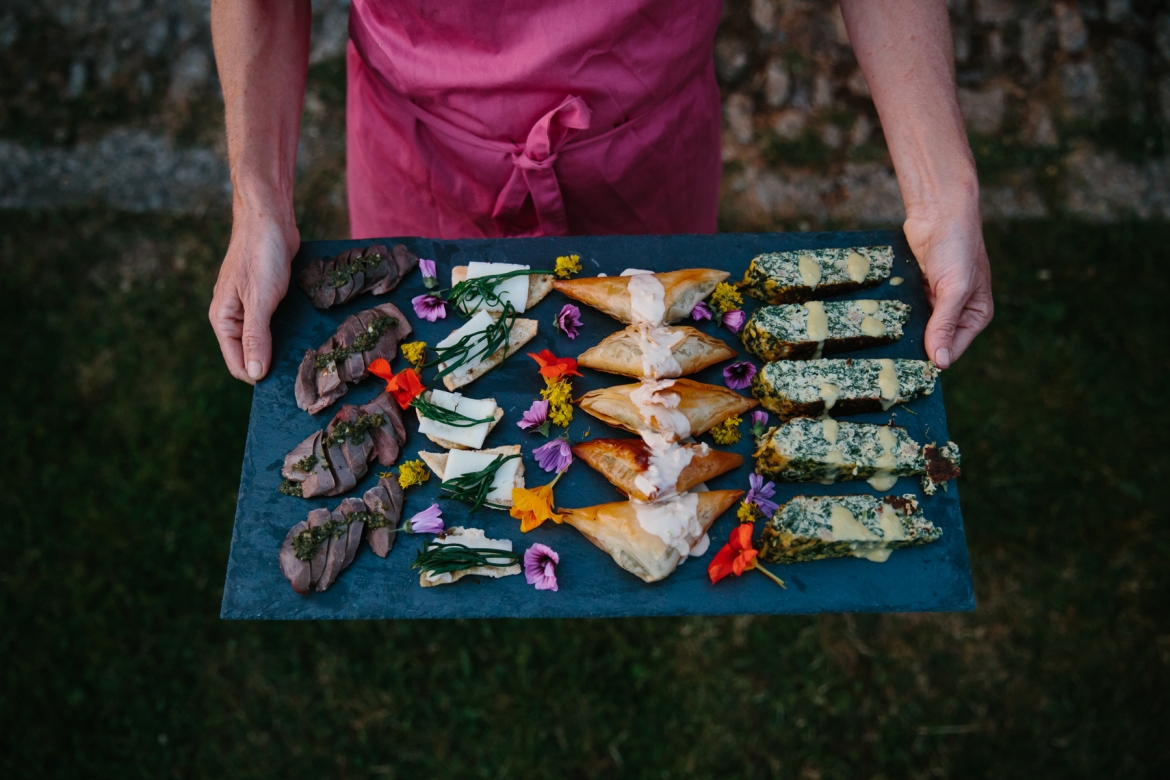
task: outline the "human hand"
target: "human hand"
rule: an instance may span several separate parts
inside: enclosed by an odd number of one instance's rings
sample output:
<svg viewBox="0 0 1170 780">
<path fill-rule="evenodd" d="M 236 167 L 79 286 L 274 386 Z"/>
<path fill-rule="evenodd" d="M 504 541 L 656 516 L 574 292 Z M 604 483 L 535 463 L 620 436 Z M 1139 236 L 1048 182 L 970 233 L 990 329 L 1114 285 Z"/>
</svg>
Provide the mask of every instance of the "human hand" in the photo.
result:
<svg viewBox="0 0 1170 780">
<path fill-rule="evenodd" d="M 921 209 L 909 208 L 904 230 L 910 247 L 923 272 L 925 293 L 933 309 L 925 334 L 925 349 L 930 358 L 941 368 L 946 369 L 957 360 L 977 336 L 991 321 L 994 310 L 989 262 L 983 238 L 978 203 L 974 201 L 964 204 L 935 204 Z"/>
<path fill-rule="evenodd" d="M 283 225 L 269 217 L 241 217 L 238 213 L 233 223 L 231 240 L 219 274 L 209 312 L 209 317 L 228 369 L 235 378 L 253 384 L 267 374 L 271 362 L 270 317 L 288 289 L 291 260 L 301 241 L 295 224 Z"/>
</svg>

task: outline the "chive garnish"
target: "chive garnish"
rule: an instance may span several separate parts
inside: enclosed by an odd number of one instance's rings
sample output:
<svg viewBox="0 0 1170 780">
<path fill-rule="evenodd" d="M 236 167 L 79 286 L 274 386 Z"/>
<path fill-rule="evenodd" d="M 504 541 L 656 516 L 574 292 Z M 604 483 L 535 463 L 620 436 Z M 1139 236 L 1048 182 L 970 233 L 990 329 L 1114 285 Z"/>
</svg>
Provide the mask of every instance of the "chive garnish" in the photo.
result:
<svg viewBox="0 0 1170 780">
<path fill-rule="evenodd" d="M 494 289 L 502 281 L 521 275 L 551 275 L 554 271 L 542 270 L 515 270 L 509 272 L 464 280 L 454 285 L 448 293 L 447 300 L 457 313 L 466 318 L 472 316 L 480 305 L 489 307 L 504 304 L 500 296 Z"/>
<path fill-rule="evenodd" d="M 503 568 L 517 564 L 521 558 L 518 552 L 486 548 L 472 548 L 462 544 L 435 541 L 419 551 L 411 567 L 428 574 L 438 574 L 451 573 L 477 567 L 494 567 Z M 505 559 L 505 564 L 491 559 Z"/>
<path fill-rule="evenodd" d="M 438 380 L 468 363 L 489 357 L 502 347 L 506 353 L 509 342 L 511 330 L 517 318 L 516 310 L 509 303 L 505 303 L 500 317 L 482 331 L 465 335 L 456 342 L 447 347 L 437 350 L 437 357 L 423 366 L 425 368 L 444 363 L 448 364 L 435 376 Z"/>
<path fill-rule="evenodd" d="M 471 510 L 472 514 L 484 505 L 499 509 L 507 509 L 507 507 L 487 502 L 486 495 L 490 490 L 495 476 L 500 467 L 508 460 L 519 458 L 519 453 L 507 456 L 499 455 L 485 468 L 476 472 L 472 472 L 444 481 L 440 485 L 440 490 L 451 493 L 450 497 L 463 502 L 472 504 Z"/>
<path fill-rule="evenodd" d="M 494 417 L 474 419 L 455 411 L 438 406 L 425 399 L 424 395 L 419 395 L 411 402 L 411 406 L 415 407 L 423 417 L 451 427 L 473 427 L 478 424 L 494 422 Z"/>
</svg>

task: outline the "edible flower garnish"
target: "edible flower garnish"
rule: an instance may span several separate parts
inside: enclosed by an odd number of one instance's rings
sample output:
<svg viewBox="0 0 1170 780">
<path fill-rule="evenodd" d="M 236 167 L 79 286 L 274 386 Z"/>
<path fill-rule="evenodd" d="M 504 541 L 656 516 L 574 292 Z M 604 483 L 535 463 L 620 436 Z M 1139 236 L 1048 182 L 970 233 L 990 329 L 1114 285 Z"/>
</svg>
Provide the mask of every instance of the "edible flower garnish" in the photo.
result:
<svg viewBox="0 0 1170 780">
<path fill-rule="evenodd" d="M 551 520 L 560 525 L 564 520 L 564 516 L 553 512 L 553 488 L 566 471 L 560 471 L 549 484 L 532 489 L 520 488 L 513 488 L 512 493 L 513 506 L 510 510 L 510 515 L 521 521 L 520 530 L 525 533 L 538 527 L 547 520 Z"/>
<path fill-rule="evenodd" d="M 770 481 L 765 482 L 761 475 L 752 472 L 749 476 L 749 484 L 750 488 L 744 499 L 744 503 L 755 505 L 765 517 L 770 517 L 778 508 L 778 504 L 770 499 L 775 495 L 776 489 L 774 483 Z"/>
<path fill-rule="evenodd" d="M 741 310 L 733 310 L 727 312 L 722 315 L 722 324 L 726 327 L 733 333 L 738 334 L 740 330 L 743 326 L 746 320 L 746 314 Z"/>
<path fill-rule="evenodd" d="M 782 587 L 787 588 L 782 580 L 762 567 L 758 561 L 758 551 L 753 548 L 751 539 L 753 526 L 742 522 L 732 530 L 729 541 L 714 557 L 708 567 L 708 574 L 713 584 L 731 574 L 738 576 L 751 569 L 757 569 Z"/>
<path fill-rule="evenodd" d="M 733 333 L 738 333 L 745 322 L 748 322 L 748 316 L 739 309 L 736 309 L 723 314 L 723 326 Z"/>
<path fill-rule="evenodd" d="M 749 387 L 753 378 L 757 372 L 756 366 L 748 361 L 741 361 L 727 366 L 723 370 L 723 375 L 727 386 L 732 389 L 741 390 Z"/>
<path fill-rule="evenodd" d="M 444 525 L 439 504 L 435 503 L 428 508 L 412 516 L 406 523 L 406 530 L 413 534 L 438 534 L 443 532 Z"/>
<path fill-rule="evenodd" d="M 400 349 L 405 359 L 413 366 L 416 371 L 421 371 L 424 363 L 426 362 L 426 352 L 427 344 L 422 341 L 416 341 L 401 345 Z"/>
<path fill-rule="evenodd" d="M 750 417 L 751 421 L 750 433 L 757 438 L 762 435 L 768 426 L 768 415 L 766 411 L 756 409 L 752 412 Z"/>
<path fill-rule="evenodd" d="M 419 267 L 426 289 L 435 289 L 438 285 L 436 262 L 431 259 L 419 259 Z"/>
<path fill-rule="evenodd" d="M 549 422 L 548 418 L 549 406 L 549 400 L 535 400 L 529 409 L 523 413 L 521 421 L 516 424 L 523 430 L 530 430 L 534 429 L 546 437 L 549 431 Z"/>
<path fill-rule="evenodd" d="M 741 502 L 736 515 L 740 523 L 753 523 L 758 516 L 758 510 L 755 504 L 742 501 Z"/>
<path fill-rule="evenodd" d="M 524 553 L 524 567 L 527 584 L 534 585 L 537 590 L 547 590 L 558 591 L 558 586 L 556 575 L 556 566 L 559 562 L 559 555 L 546 545 L 537 542 Z"/>
<path fill-rule="evenodd" d="M 421 395 L 426 389 L 415 370 L 411 368 L 407 368 L 387 379 L 386 392 L 391 393 L 402 410 L 407 409 L 415 398 Z M 386 378 L 381 374 L 376 375 Z M 371 372 L 374 365 L 371 364 Z"/>
<path fill-rule="evenodd" d="M 743 305 L 743 299 L 736 287 L 725 282 L 719 282 L 710 297 L 710 303 L 722 313 L 726 313 Z"/>
<path fill-rule="evenodd" d="M 546 387 L 540 391 L 541 397 L 549 401 L 549 419 L 558 426 L 567 428 L 573 419 L 573 409 L 571 401 L 572 389 L 569 380 L 562 380 L 558 382 L 548 383 Z"/>
<path fill-rule="evenodd" d="M 694 306 L 690 314 L 691 318 L 697 321 L 710 321 L 713 317 L 713 313 L 708 305 L 704 301 L 700 300 Z"/>
<path fill-rule="evenodd" d="M 573 461 L 572 453 L 568 442 L 561 438 L 557 438 L 550 441 L 533 451 L 533 455 L 542 469 L 548 472 L 563 472 Z"/>
<path fill-rule="evenodd" d="M 737 443 L 741 438 L 742 435 L 738 427 L 742 421 L 738 415 L 733 415 L 709 430 L 715 442 L 721 445 L 729 445 Z"/>
<path fill-rule="evenodd" d="M 445 318 L 447 313 L 446 308 L 447 304 L 435 292 L 417 296 L 412 299 L 412 305 L 417 316 L 430 322 L 435 322 L 439 319 Z"/>
<path fill-rule="evenodd" d="M 561 256 L 556 258 L 555 267 L 555 275 L 561 279 L 568 279 L 573 273 L 579 273 L 582 269 L 579 255 L 574 254 L 567 256 Z"/>
<path fill-rule="evenodd" d="M 547 348 L 537 353 L 528 353 L 528 356 L 535 360 L 540 366 L 539 372 L 549 384 L 559 381 L 568 376 L 582 376 L 577 370 L 577 361 L 572 358 L 557 358 Z"/>
<path fill-rule="evenodd" d="M 571 340 L 575 339 L 582 324 L 580 317 L 580 310 L 574 304 L 565 304 L 561 311 L 554 320 L 554 327 L 558 330 L 562 332 Z"/>
<path fill-rule="evenodd" d="M 424 463 L 420 460 L 408 461 L 401 464 L 398 476 L 399 485 L 405 490 L 411 486 L 421 484 L 425 482 L 429 479 L 430 473 Z"/>
</svg>

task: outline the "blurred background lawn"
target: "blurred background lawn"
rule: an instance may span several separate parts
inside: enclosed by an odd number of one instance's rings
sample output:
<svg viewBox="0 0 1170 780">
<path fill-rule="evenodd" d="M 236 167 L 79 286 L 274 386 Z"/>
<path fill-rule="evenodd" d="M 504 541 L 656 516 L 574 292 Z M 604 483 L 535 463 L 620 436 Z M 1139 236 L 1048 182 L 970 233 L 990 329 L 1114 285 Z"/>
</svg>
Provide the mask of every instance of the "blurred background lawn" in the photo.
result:
<svg viewBox="0 0 1170 780">
<path fill-rule="evenodd" d="M 979 609 L 972 614 L 592 621 L 471 621 L 444 623 L 223 623 L 218 616 L 251 391 L 225 372 L 205 314 L 230 227 L 222 199 L 221 122 L 201 32 L 182 27 L 196 3 L 84 5 L 89 21 L 36 2 L 0 12 L 0 324 L 3 511 L 13 554 L 0 574 L 0 777 L 794 777 L 1164 777 L 1170 774 L 1170 549 L 1164 488 L 1170 475 L 1167 311 L 1170 228 L 1161 209 L 1166 129 L 1159 101 L 1170 56 L 1159 53 L 1170 20 L 1142 3 L 1072 3 L 1086 40 L 1052 3 L 952 3 L 969 107 L 1002 89 L 999 126 L 974 138 L 995 218 L 986 229 L 998 307 L 995 322 L 944 379 L 953 435 L 965 451 L 962 495 Z M 730 2 L 716 53 L 728 108 L 723 229 L 804 229 L 894 222 L 879 130 L 854 131 L 867 108 L 824 7 Z M 336 3 L 320 4 L 297 209 L 305 238 L 345 236 L 342 68 L 328 42 Z M 1126 61 L 1125 40 L 1144 50 L 1139 112 L 1100 79 L 1097 105 L 1074 103 L 1063 76 Z M 839 47 L 784 61 L 785 95 L 773 52 L 800 41 L 804 23 Z M 1048 95 L 1053 144 L 1027 122 L 1035 97 Z M 1047 28 L 1040 73 L 1031 75 L 1030 20 Z M 830 74 L 829 102 L 817 105 L 823 74 Z M 168 20 L 155 47 L 153 13 Z"/>
</svg>

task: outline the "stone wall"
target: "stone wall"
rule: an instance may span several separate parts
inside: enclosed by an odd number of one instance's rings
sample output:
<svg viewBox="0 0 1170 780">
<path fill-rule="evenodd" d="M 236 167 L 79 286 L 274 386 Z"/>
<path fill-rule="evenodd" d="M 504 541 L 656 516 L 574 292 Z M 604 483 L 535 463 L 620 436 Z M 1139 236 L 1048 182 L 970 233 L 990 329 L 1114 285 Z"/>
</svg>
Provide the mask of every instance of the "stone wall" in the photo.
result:
<svg viewBox="0 0 1170 780">
<path fill-rule="evenodd" d="M 124 210 L 184 213 L 225 210 L 230 196 L 222 128 L 222 110 L 210 42 L 207 0 L 9 0 L 0 11 L 0 207 L 23 209 L 102 203 Z M 1170 216 L 1170 9 L 1156 0 L 950 0 L 961 102 L 980 168 L 986 217 L 1009 219 L 1065 214 L 1098 221 Z M 729 229 L 897 223 L 903 208 L 877 118 L 835 5 L 816 0 L 728 0 L 715 50 L 717 70 L 725 100 L 723 225 Z M 343 62 L 348 0 L 315 1 L 311 72 L 299 160 L 301 213 L 335 212 L 323 225 L 344 225 Z"/>
</svg>

